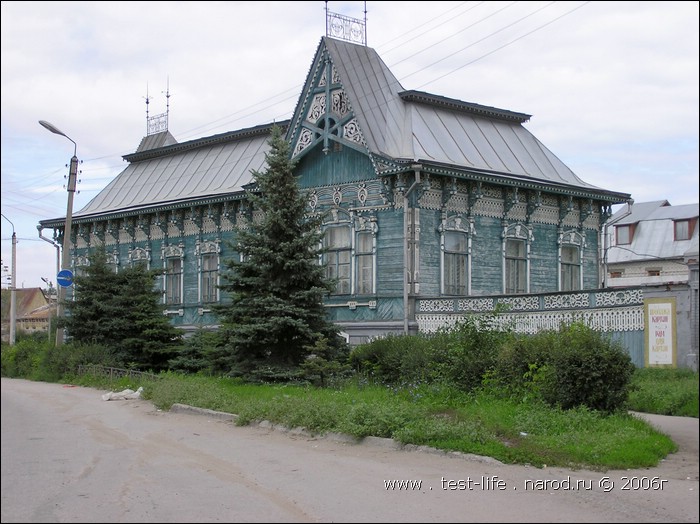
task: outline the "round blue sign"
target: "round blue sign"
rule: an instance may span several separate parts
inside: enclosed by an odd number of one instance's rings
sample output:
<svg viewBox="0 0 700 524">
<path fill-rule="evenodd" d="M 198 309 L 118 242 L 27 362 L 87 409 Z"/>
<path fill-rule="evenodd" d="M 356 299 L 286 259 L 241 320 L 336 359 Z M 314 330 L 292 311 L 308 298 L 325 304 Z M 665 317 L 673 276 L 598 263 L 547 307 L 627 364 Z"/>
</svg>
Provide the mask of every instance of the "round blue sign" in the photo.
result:
<svg viewBox="0 0 700 524">
<path fill-rule="evenodd" d="M 70 287 L 73 283 L 73 273 L 69 270 L 65 269 L 60 271 L 57 275 L 57 284 L 63 287 Z"/>
</svg>

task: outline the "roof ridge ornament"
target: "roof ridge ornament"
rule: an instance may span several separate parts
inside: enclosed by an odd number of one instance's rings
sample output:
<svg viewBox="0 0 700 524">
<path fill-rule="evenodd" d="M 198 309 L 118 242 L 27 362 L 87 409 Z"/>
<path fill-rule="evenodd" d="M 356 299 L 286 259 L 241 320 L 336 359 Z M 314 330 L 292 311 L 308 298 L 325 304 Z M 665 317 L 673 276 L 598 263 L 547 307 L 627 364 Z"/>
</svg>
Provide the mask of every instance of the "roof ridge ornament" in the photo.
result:
<svg viewBox="0 0 700 524">
<path fill-rule="evenodd" d="M 149 117 L 149 102 L 153 98 L 148 95 L 148 83 L 147 86 L 147 94 L 145 98 L 146 102 L 147 132 L 147 136 L 163 132 L 168 131 L 169 103 L 170 94 L 169 91 L 169 78 L 168 76 L 166 92 L 164 92 L 166 96 L 166 112 Z"/>
<path fill-rule="evenodd" d="M 328 0 L 325 1 L 326 19 L 326 37 L 334 38 L 367 46 L 366 25 L 366 18 L 367 14 L 366 1 L 364 3 L 364 20 L 349 17 L 328 11 Z"/>
</svg>

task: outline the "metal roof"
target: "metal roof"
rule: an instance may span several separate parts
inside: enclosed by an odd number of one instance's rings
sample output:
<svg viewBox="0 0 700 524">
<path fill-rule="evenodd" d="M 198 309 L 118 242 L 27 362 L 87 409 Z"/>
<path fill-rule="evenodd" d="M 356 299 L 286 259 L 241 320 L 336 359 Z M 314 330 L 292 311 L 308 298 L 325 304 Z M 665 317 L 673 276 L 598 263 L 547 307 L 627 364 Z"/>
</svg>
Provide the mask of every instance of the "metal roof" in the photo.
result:
<svg viewBox="0 0 700 524">
<path fill-rule="evenodd" d="M 265 169 L 265 154 L 269 149 L 268 139 L 271 125 L 267 125 L 167 146 L 154 150 L 145 150 L 141 147 L 135 154 L 124 156 L 131 163 L 112 182 L 73 217 L 77 219 L 105 213 L 113 213 L 143 209 L 164 204 L 209 198 L 243 191 L 243 186 L 252 181 L 252 171 Z M 287 122 L 277 124 L 284 128 Z"/>
<path fill-rule="evenodd" d="M 590 184 L 581 179 L 521 124 L 530 119 L 529 115 L 416 91 L 406 91 L 373 49 L 360 45 L 324 37 L 317 51 L 315 63 L 323 59 L 323 48 L 327 49 L 333 63 L 337 70 L 370 152 L 392 159 L 435 163 L 460 169 L 470 169 L 491 173 L 495 176 L 515 176 L 539 182 L 561 184 L 579 189 L 602 193 L 622 201 L 630 197 L 625 193 L 615 193 Z M 302 114 L 297 113 L 292 121 L 298 121 Z"/>
<path fill-rule="evenodd" d="M 606 200 L 624 202 L 630 195 L 605 190 L 584 182 L 529 132 L 522 125 L 531 115 L 489 107 L 416 91 L 406 91 L 374 50 L 365 46 L 323 37 L 316 52 L 307 80 L 291 122 L 298 127 L 303 113 L 304 102 L 308 98 L 316 65 L 329 56 L 336 69 L 370 153 L 398 162 L 417 161 L 458 170 L 473 170 L 498 178 L 550 184 L 586 191 Z M 178 144 L 168 131 L 144 137 L 135 153 L 123 157 L 131 163 L 90 202 L 73 216 L 76 221 L 103 214 L 125 213 L 242 192 L 244 186 L 252 181 L 252 171 L 264 169 L 271 123 Z M 58 218 L 41 222 L 46 228 L 59 225 Z M 285 128 L 289 122 L 279 123 Z"/>
</svg>

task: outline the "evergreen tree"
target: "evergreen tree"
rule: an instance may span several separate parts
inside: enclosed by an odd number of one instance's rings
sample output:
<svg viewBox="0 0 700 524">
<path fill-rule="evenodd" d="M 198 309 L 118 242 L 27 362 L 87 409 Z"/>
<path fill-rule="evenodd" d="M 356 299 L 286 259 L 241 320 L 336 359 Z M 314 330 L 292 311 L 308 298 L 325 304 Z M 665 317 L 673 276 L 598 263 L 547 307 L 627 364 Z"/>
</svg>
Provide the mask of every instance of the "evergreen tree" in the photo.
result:
<svg viewBox="0 0 700 524">
<path fill-rule="evenodd" d="M 263 366 L 290 368 L 297 367 L 319 339 L 326 338 L 335 345 L 338 331 L 327 319 L 322 300 L 333 288 L 333 283 L 326 279 L 324 269 L 319 263 L 321 234 L 319 218 L 306 215 L 307 200 L 300 190 L 293 172 L 294 163 L 290 158 L 289 145 L 282 135 L 281 129 L 274 125 L 269 142 L 271 149 L 266 155 L 267 168 L 264 172 L 253 171 L 255 187 L 248 195 L 252 208 L 260 212 L 260 220 L 249 220 L 246 228 L 238 229 L 237 242 L 233 247 L 241 254 L 242 261 L 227 260 L 221 289 L 231 294 L 231 302 L 217 307 L 226 337 L 225 347 L 218 355 L 218 365 L 245 374 Z"/>
<path fill-rule="evenodd" d="M 172 358 L 181 338 L 181 332 L 162 314 L 162 306 L 159 302 L 160 293 L 154 288 L 156 273 L 139 266 L 126 268 L 116 273 L 109 267 L 104 249 L 98 249 L 88 257 L 89 263 L 83 276 L 76 276 L 74 280 L 75 296 L 73 301 L 68 301 L 65 306 L 68 313 L 63 322 L 74 342 L 100 344 L 110 349 L 120 362 L 143 369 L 161 370 L 166 368 L 168 359 Z"/>
</svg>

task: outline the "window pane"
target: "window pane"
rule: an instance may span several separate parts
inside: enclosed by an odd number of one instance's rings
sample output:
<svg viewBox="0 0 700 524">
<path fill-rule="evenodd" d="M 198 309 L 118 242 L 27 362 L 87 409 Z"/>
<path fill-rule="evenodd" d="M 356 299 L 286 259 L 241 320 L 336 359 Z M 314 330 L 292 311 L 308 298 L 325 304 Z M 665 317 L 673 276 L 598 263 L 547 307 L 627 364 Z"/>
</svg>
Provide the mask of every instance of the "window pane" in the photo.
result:
<svg viewBox="0 0 700 524">
<path fill-rule="evenodd" d="M 689 221 L 677 221 L 674 223 L 675 227 L 675 240 L 687 240 L 690 238 L 689 233 Z"/>
<path fill-rule="evenodd" d="M 445 293 L 451 295 L 467 295 L 467 255 L 463 254 L 449 253 L 445 253 L 445 267 L 444 271 L 445 289 Z"/>
<path fill-rule="evenodd" d="M 616 226 L 617 242 L 618 245 L 630 244 L 630 226 Z"/>
<path fill-rule="evenodd" d="M 371 294 L 373 291 L 372 281 L 373 283 L 373 259 L 372 255 L 363 255 L 357 257 L 357 272 L 358 276 L 357 291 L 360 294 Z"/>
<path fill-rule="evenodd" d="M 331 249 L 346 248 L 350 248 L 350 228 L 344 226 L 342 227 L 331 227 L 327 229 L 325 233 L 326 247 Z"/>
<path fill-rule="evenodd" d="M 357 253 L 372 253 L 372 234 L 367 232 L 361 232 L 363 233 L 358 233 L 357 238 Z"/>
<path fill-rule="evenodd" d="M 455 252 L 466 253 L 467 249 L 467 235 L 464 233 L 450 231 L 445 233 L 444 237 L 445 247 L 445 252 Z"/>
<path fill-rule="evenodd" d="M 513 258 L 525 258 L 525 242 L 521 240 L 508 239 L 506 242 L 506 257 Z"/>
<path fill-rule="evenodd" d="M 578 248 L 574 246 L 562 246 L 562 263 L 578 263 Z"/>
<path fill-rule="evenodd" d="M 182 260 L 178 258 L 169 258 L 166 262 L 166 304 L 181 304 L 181 298 L 180 294 L 182 273 Z"/>
<path fill-rule="evenodd" d="M 513 294 L 524 293 L 527 291 L 527 285 L 526 274 L 527 264 L 525 256 L 526 248 L 525 241 L 517 239 L 506 239 L 505 256 L 506 287 L 505 292 Z"/>
<path fill-rule="evenodd" d="M 373 245 L 373 237 L 371 233 L 367 232 L 359 232 L 357 236 L 356 263 L 357 279 L 357 294 L 369 294 L 373 293 L 373 281 L 374 273 L 373 269 L 374 261 L 374 256 L 372 255 Z"/>
<path fill-rule="evenodd" d="M 580 262 L 580 254 L 578 246 L 562 246 L 561 259 L 561 291 L 574 291 L 580 289 L 580 277 L 581 273 Z"/>
<path fill-rule="evenodd" d="M 202 256 L 202 286 L 201 291 L 202 295 L 201 300 L 204 303 L 216 302 L 217 300 L 218 261 L 218 255 L 214 254 L 208 254 Z"/>
<path fill-rule="evenodd" d="M 350 294 L 350 264 L 351 230 L 349 226 L 336 226 L 327 228 L 324 234 L 325 247 L 328 250 L 325 255 L 326 267 L 326 274 L 329 279 L 337 280 L 336 290 L 336 294 Z"/>
</svg>

